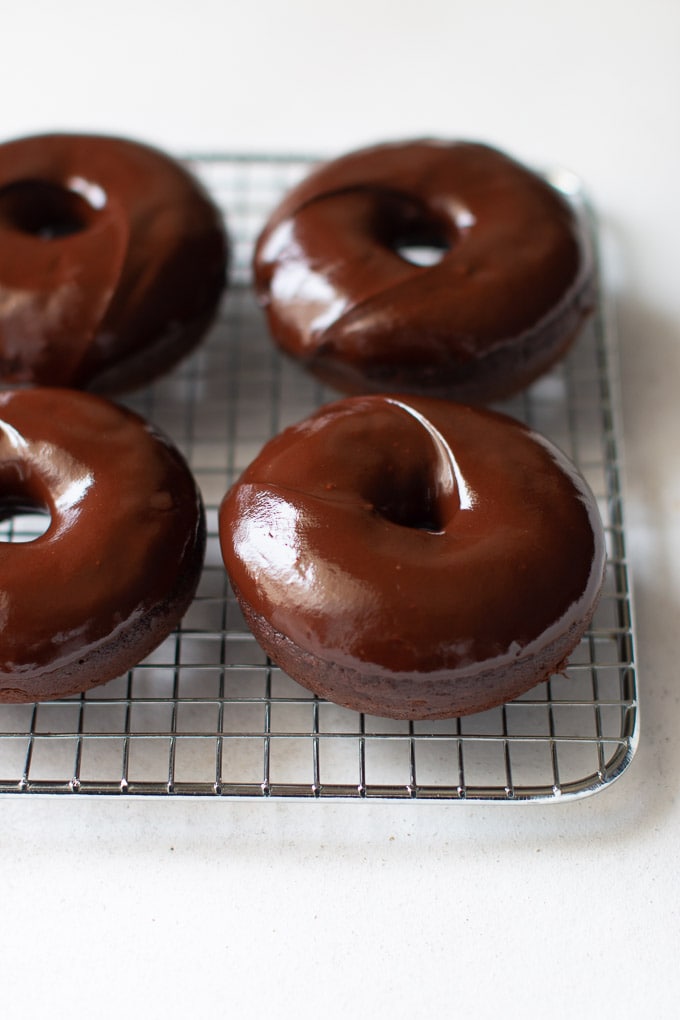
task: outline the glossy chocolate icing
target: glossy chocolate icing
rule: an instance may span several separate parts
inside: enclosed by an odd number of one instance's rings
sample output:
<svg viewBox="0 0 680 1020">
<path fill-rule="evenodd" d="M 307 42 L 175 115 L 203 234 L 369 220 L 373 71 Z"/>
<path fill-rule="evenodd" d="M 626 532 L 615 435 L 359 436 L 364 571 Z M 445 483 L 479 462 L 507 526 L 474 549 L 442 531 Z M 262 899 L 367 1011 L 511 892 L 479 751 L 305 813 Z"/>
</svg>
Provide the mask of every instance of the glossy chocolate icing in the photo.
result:
<svg viewBox="0 0 680 1020">
<path fill-rule="evenodd" d="M 228 247 L 220 213 L 199 184 L 183 167 L 157 150 L 135 142 L 103 136 L 52 134 L 21 139 L 0 145 L 0 381 L 89 388 L 113 393 L 138 385 L 167 370 L 197 342 L 212 321 L 225 283 Z"/>
<path fill-rule="evenodd" d="M 256 286 L 273 335 L 281 348 L 331 385 L 348 393 L 403 390 L 472 401 L 495 399 L 527 384 L 564 352 L 593 303 L 592 259 L 586 235 L 566 200 L 537 175 L 495 149 L 475 143 L 423 141 L 382 145 L 356 152 L 321 166 L 284 198 L 259 238 L 254 261 Z M 443 250 L 441 261 L 431 266 L 414 265 L 399 253 L 407 245 L 426 245 Z"/>
<path fill-rule="evenodd" d="M 185 462 L 170 443 L 137 416 L 94 395 L 60 389 L 37 388 L 0 393 L 0 517 L 12 516 L 21 505 L 45 510 L 51 519 L 44 535 L 26 544 L 0 542 L 0 701 L 31 701 L 58 697 L 102 683 L 128 670 L 149 652 L 174 628 L 191 600 L 200 576 L 205 542 L 204 516 L 200 496 Z"/>
<path fill-rule="evenodd" d="M 505 416 L 429 398 L 366 395 L 337 402 L 271 440 L 226 496 L 220 513 L 220 534 L 225 564 L 235 592 L 258 639 L 281 667 L 313 691 L 353 708 L 404 719 L 462 714 L 495 705 L 539 682 L 561 665 L 589 623 L 602 583 L 605 560 L 603 532 L 594 498 L 573 465 L 547 440 Z"/>
</svg>

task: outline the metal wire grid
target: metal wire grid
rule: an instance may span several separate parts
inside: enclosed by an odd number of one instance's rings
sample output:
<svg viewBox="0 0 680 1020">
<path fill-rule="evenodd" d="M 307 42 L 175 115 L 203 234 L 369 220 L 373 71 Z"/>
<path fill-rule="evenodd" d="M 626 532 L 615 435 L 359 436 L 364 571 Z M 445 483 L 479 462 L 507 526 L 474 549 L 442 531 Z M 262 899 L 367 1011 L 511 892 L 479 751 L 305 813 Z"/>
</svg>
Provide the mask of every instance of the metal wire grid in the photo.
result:
<svg viewBox="0 0 680 1020">
<path fill-rule="evenodd" d="M 510 704 L 475 716 L 438 722 L 398 722 L 357 714 L 313 697 L 270 662 L 247 630 L 224 573 L 217 538 L 217 510 L 225 490 L 271 435 L 334 396 L 275 353 L 246 283 L 253 238 L 277 197 L 309 168 L 306 159 L 202 158 L 193 164 L 225 209 L 234 243 L 234 287 L 228 296 L 220 322 L 197 354 L 172 374 L 127 402 L 170 434 L 187 458 L 203 491 L 208 517 L 208 551 L 199 591 L 179 630 L 128 674 L 83 695 L 40 705 L 0 706 L 0 792 L 384 799 L 514 801 L 565 799 L 598 791 L 620 775 L 631 761 L 637 738 L 636 679 L 619 471 L 619 431 L 610 329 L 602 310 L 566 361 L 503 409 L 552 437 L 579 466 L 597 496 L 606 530 L 609 556 L 604 593 L 591 628 L 573 654 L 568 669 Z M 16 517 L 3 525 L 5 540 L 28 540 L 42 529 L 36 518 Z"/>
</svg>

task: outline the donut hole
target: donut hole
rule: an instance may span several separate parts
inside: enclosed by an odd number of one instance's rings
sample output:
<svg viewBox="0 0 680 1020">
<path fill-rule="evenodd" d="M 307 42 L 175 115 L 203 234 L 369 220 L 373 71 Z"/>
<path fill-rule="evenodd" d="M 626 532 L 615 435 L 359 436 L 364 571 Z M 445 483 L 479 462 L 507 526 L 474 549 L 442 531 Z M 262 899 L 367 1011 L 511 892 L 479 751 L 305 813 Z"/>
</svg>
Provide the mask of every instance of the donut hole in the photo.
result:
<svg viewBox="0 0 680 1020">
<path fill-rule="evenodd" d="M 84 231 L 91 225 L 96 215 L 96 210 L 85 197 L 73 190 L 51 182 L 39 180 L 25 180 L 12 183 L 0 189 L 0 222 L 14 230 L 47 241 L 67 237 Z"/>
<path fill-rule="evenodd" d="M 410 529 L 438 533 L 442 531 L 444 526 L 437 489 L 425 468 L 418 466 L 401 472 L 399 478 L 396 471 L 390 471 L 384 476 L 378 479 L 373 489 L 366 495 L 374 513 L 394 524 Z"/>
<path fill-rule="evenodd" d="M 381 243 L 400 257 L 404 261 L 417 267 L 428 267 L 440 263 L 455 242 L 455 228 L 433 214 L 427 207 L 409 198 L 391 196 L 381 204 L 376 213 L 375 229 Z"/>
<path fill-rule="evenodd" d="M 36 499 L 23 495 L 1 494 L 0 499 L 0 542 L 25 543 L 34 541 L 46 533 L 51 523 L 51 515 L 48 507 Z"/>
</svg>

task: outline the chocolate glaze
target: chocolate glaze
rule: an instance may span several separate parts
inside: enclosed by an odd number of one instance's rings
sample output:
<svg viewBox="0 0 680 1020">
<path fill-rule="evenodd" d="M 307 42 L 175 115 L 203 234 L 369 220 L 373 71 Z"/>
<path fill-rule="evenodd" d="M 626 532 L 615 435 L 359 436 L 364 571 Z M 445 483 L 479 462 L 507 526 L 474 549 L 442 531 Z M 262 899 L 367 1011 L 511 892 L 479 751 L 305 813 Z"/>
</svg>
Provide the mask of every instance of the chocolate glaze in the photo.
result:
<svg viewBox="0 0 680 1020">
<path fill-rule="evenodd" d="M 420 392 L 468 401 L 494 399 L 527 384 L 564 352 L 593 303 L 593 271 L 588 239 L 567 202 L 540 177 L 491 147 L 467 142 L 447 143 L 425 140 L 411 143 L 386 144 L 356 152 L 321 166 L 287 195 L 271 217 L 258 241 L 254 262 L 256 286 L 273 335 L 281 348 L 331 385 L 345 392 L 396 391 Z M 428 245 L 444 250 L 442 260 L 433 266 L 415 266 L 398 253 L 407 244 Z"/>
<path fill-rule="evenodd" d="M 223 558 L 237 596 L 257 638 L 282 668 L 314 691 L 355 709 L 402 718 L 421 718 L 460 714 L 496 705 L 541 681 L 564 661 L 589 623 L 602 583 L 605 560 L 603 532 L 594 498 L 573 465 L 547 440 L 505 416 L 428 398 L 370 396 L 350 398 L 330 405 L 271 440 L 226 496 L 219 515 Z"/>
<path fill-rule="evenodd" d="M 123 139 L 100 136 L 56 134 L 26 138 L 0 145 L 0 379 L 6 383 L 28 383 L 86 388 L 115 392 L 141 384 L 170 367 L 197 342 L 211 322 L 225 283 L 228 247 L 220 214 L 200 185 L 182 166 L 153 148 Z"/>
<path fill-rule="evenodd" d="M 191 600 L 200 576 L 205 542 L 205 527 L 201 499 L 185 462 L 170 443 L 137 416 L 95 396 L 79 392 L 38 388 L 0 393 L 0 516 L 11 516 L 20 505 L 44 509 L 50 516 L 49 528 L 41 537 L 23 544 L 0 542 L 0 701 L 31 701 L 58 697 L 102 683 L 128 670 L 149 652 L 174 628 Z"/>
</svg>

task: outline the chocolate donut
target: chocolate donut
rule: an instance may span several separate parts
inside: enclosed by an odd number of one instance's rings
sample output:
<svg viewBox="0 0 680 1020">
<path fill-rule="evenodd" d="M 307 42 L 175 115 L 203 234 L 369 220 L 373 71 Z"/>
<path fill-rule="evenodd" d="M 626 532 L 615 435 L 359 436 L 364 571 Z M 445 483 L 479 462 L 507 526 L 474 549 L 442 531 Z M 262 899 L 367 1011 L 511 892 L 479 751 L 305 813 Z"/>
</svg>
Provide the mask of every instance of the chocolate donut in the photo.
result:
<svg viewBox="0 0 680 1020">
<path fill-rule="evenodd" d="M 226 277 L 228 246 L 220 213 L 196 180 L 178 163 L 151 147 L 122 139 L 99 136 L 54 134 L 21 139 L 0 145 L 0 383 L 77 387 L 115 393 L 144 383 L 167 370 L 196 344 L 214 318 Z"/>
<path fill-rule="evenodd" d="M 321 166 L 282 200 L 259 238 L 254 259 L 255 283 L 273 335 L 281 348 L 329 385 L 345 393 L 404 391 L 470 402 L 494 401 L 527 385 L 565 352 L 594 303 L 593 262 L 587 234 L 568 202 L 542 178 L 495 149 L 478 143 L 423 141 L 387 144 L 359 151 Z M 439 251 L 441 260 L 431 265 L 415 265 L 405 255 L 406 249 L 424 246 Z"/>
<path fill-rule="evenodd" d="M 25 543 L 0 542 L 0 702 L 46 700 L 89 689 L 127 671 L 158 645 L 173 629 L 190 603 L 200 576 L 205 544 L 205 525 L 201 499 L 186 464 L 171 444 L 138 416 L 89 393 L 37 388 L 0 392 L 0 515 L 6 519 L 25 509 L 48 512 L 51 521 L 43 536 Z"/>
<path fill-rule="evenodd" d="M 602 584 L 605 562 L 603 530 L 592 494 L 570 461 L 546 439 L 506 416 L 431 398 L 369 395 L 335 402 L 271 440 L 225 497 L 220 512 L 220 538 L 224 561 L 237 599 L 257 640 L 281 668 L 311 691 L 351 709 L 401 719 L 436 719 L 483 710 L 512 699 L 561 669 L 590 622 Z"/>
</svg>

